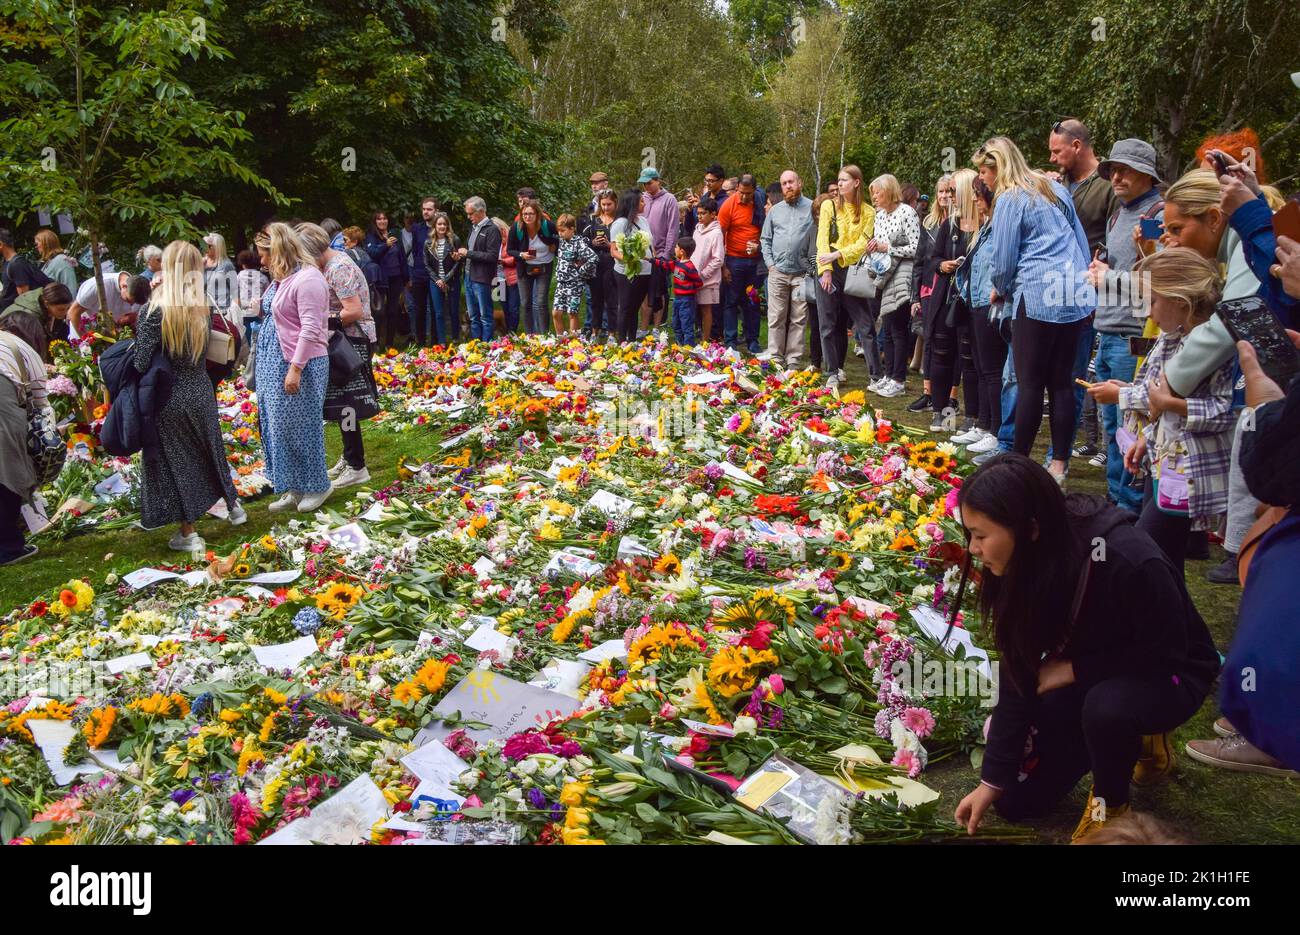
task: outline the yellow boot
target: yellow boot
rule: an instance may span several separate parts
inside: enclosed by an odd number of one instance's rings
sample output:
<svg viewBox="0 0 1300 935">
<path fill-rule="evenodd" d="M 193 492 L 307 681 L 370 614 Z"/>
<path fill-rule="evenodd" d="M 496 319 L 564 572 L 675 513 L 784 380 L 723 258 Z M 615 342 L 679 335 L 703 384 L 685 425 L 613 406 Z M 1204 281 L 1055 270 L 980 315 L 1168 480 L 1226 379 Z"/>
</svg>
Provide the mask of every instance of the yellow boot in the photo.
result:
<svg viewBox="0 0 1300 935">
<path fill-rule="evenodd" d="M 1071 837 L 1071 843 L 1077 843 L 1083 838 L 1105 827 L 1105 823 L 1126 814 L 1129 810 L 1129 805 L 1125 805 L 1114 807 L 1107 806 L 1104 801 L 1095 797 L 1091 789 L 1082 817 Z"/>
<path fill-rule="evenodd" d="M 1134 784 L 1143 787 L 1153 786 L 1165 780 L 1172 774 L 1175 764 L 1174 752 L 1167 733 L 1147 735 L 1142 736 L 1142 753 L 1135 765 L 1132 777 Z"/>
</svg>

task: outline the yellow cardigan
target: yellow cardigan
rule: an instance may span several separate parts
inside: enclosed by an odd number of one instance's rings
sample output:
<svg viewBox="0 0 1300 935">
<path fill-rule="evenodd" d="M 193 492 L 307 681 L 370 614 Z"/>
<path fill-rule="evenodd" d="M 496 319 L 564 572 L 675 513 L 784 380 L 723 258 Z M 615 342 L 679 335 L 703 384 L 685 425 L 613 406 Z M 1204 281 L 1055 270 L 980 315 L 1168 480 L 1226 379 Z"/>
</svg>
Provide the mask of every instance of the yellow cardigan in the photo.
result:
<svg viewBox="0 0 1300 935">
<path fill-rule="evenodd" d="M 838 250 L 841 254 L 838 264 L 845 268 L 857 262 L 864 255 L 867 245 L 873 234 L 875 211 L 870 204 L 864 203 L 859 217 L 855 221 L 852 209 L 837 210 L 834 200 L 827 200 L 820 209 L 817 242 L 818 256 Z M 831 220 L 836 217 L 839 237 L 833 244 L 830 239 Z M 830 270 L 830 266 L 818 262 L 818 275 Z"/>
</svg>

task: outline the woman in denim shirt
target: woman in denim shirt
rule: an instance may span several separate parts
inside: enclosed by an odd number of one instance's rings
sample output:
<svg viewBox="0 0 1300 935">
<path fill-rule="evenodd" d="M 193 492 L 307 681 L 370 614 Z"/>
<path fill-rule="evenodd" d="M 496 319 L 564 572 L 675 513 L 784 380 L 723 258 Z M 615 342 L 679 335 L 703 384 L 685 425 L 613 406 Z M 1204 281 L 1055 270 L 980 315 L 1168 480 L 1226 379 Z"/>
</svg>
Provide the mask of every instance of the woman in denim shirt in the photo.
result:
<svg viewBox="0 0 1300 935">
<path fill-rule="evenodd" d="M 995 294 L 1010 297 L 1014 321 L 1012 351 L 1019 387 L 1016 409 L 1014 450 L 1027 455 L 1032 448 L 1041 421 L 1043 389 L 1048 393 L 1053 456 L 1048 470 L 1059 483 L 1063 483 L 1075 427 L 1075 406 L 1072 371 L 1081 332 L 1087 326 L 1096 304 L 1095 291 L 1085 276 L 1089 260 L 1086 238 L 1067 190 L 1029 168 L 1020 150 L 1006 137 L 992 137 L 972 157 L 982 180 L 994 191 L 994 209 L 991 224 L 991 278 Z"/>
</svg>

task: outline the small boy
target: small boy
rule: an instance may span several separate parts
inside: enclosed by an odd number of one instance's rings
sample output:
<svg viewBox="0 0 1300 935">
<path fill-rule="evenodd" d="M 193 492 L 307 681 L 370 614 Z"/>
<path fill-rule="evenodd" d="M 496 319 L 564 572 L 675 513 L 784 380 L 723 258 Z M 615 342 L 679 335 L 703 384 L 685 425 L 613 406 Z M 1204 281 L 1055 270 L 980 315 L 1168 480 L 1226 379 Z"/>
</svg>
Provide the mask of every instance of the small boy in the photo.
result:
<svg viewBox="0 0 1300 935">
<path fill-rule="evenodd" d="M 578 332 L 578 314 L 584 291 L 584 283 L 595 277 L 597 258 L 594 250 L 585 237 L 577 234 L 576 218 L 570 214 L 563 214 L 556 220 L 556 228 L 560 241 L 556 253 L 556 287 L 552 314 L 554 331 L 557 335 L 565 333 L 566 315 L 569 332 Z"/>
<path fill-rule="evenodd" d="M 683 237 L 676 242 L 674 260 L 669 262 L 656 257 L 652 260 L 656 266 L 672 273 L 673 297 L 673 310 L 672 325 L 677 344 L 692 347 L 695 343 L 695 330 L 697 295 L 703 284 L 701 276 L 690 258 L 696 246 L 692 237 Z"/>
</svg>

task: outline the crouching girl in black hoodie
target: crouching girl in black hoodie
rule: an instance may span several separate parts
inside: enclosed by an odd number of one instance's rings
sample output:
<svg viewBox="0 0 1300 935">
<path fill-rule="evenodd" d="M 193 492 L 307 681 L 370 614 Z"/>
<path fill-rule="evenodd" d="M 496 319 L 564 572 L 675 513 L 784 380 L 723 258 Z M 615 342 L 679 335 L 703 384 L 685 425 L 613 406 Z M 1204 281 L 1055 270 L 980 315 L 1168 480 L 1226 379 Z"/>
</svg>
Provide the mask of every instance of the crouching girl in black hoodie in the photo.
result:
<svg viewBox="0 0 1300 935">
<path fill-rule="evenodd" d="M 1203 702 L 1219 669 L 1219 657 L 1205 623 L 1193 605 L 1180 575 L 1151 538 L 1133 526 L 1134 516 L 1098 498 L 1063 494 L 1047 471 L 1026 456 L 1010 453 L 992 458 L 967 480 L 959 492 L 960 517 L 968 532 L 970 555 L 984 565 L 979 604 L 985 621 L 991 621 L 1000 659 L 998 700 L 993 710 L 979 785 L 958 804 L 954 817 L 974 834 L 990 804 L 1011 822 L 1042 814 L 1072 790 L 1082 776 L 1092 773 L 1093 792 L 1074 836 L 1077 841 L 1128 810 L 1130 780 L 1155 780 L 1169 771 L 1172 755 L 1165 735 L 1189 719 Z"/>
</svg>

